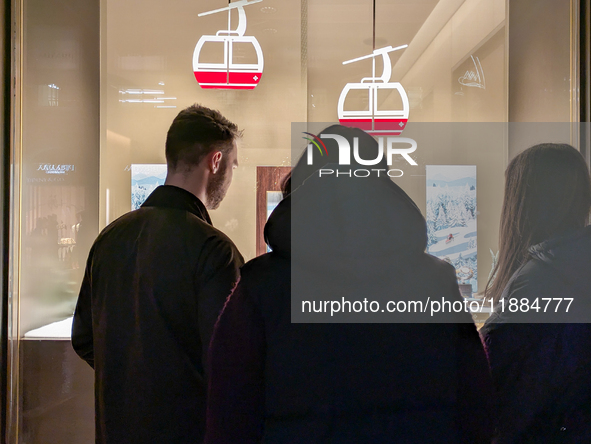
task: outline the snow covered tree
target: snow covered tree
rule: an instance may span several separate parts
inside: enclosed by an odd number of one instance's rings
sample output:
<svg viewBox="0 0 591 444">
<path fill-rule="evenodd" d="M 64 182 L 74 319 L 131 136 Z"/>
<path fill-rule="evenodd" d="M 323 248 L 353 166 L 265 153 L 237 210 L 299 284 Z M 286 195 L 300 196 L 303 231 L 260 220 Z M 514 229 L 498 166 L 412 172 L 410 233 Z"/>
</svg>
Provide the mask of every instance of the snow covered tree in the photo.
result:
<svg viewBox="0 0 591 444">
<path fill-rule="evenodd" d="M 446 215 L 445 210 L 441 205 L 438 209 L 438 211 L 435 223 L 435 228 L 437 231 L 448 228 L 449 227 L 448 220 Z"/>
<path fill-rule="evenodd" d="M 448 209 L 447 214 L 448 222 L 450 227 L 466 227 L 469 219 L 468 213 L 461 199 L 454 199 L 450 205 Z"/>
<path fill-rule="evenodd" d="M 435 232 L 436 232 L 435 223 L 432 218 L 427 220 L 428 241 L 428 247 L 437 244 L 438 240 L 438 239 Z"/>
<path fill-rule="evenodd" d="M 468 220 L 470 219 L 469 213 L 463 205 L 461 205 L 460 208 L 458 220 L 458 226 L 461 227 L 467 227 Z"/>
<path fill-rule="evenodd" d="M 475 219 L 476 215 L 476 192 L 468 190 L 462 196 L 462 202 L 468 213 L 470 219 Z"/>
</svg>

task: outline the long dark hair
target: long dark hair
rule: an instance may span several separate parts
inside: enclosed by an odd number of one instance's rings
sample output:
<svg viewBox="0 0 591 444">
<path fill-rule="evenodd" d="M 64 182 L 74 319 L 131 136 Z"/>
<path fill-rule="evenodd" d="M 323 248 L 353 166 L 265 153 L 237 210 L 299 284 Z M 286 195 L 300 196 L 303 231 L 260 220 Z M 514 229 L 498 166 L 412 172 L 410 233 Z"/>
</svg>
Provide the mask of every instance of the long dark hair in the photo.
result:
<svg viewBox="0 0 591 444">
<path fill-rule="evenodd" d="M 504 198 L 500 224 L 499 257 L 487 286 L 485 295 L 497 303 L 514 272 L 529 260 L 528 249 L 532 246 L 573 229 L 582 228 L 588 223 L 591 206 L 591 181 L 588 168 L 581 154 L 574 148 L 567 144 L 544 143 L 531 147 L 514 158 L 507 167 Z"/>
</svg>

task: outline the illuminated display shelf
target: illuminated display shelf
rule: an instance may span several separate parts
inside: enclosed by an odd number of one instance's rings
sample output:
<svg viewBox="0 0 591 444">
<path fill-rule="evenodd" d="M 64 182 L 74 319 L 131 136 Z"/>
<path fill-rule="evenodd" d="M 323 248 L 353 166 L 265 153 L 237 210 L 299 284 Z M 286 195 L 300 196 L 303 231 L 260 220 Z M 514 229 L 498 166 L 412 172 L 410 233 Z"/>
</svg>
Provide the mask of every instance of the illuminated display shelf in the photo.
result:
<svg viewBox="0 0 591 444">
<path fill-rule="evenodd" d="M 31 330 L 24 335 L 24 339 L 41 339 L 64 340 L 71 340 L 71 335 L 73 315 L 61 321 L 54 322 L 36 329 Z"/>
</svg>

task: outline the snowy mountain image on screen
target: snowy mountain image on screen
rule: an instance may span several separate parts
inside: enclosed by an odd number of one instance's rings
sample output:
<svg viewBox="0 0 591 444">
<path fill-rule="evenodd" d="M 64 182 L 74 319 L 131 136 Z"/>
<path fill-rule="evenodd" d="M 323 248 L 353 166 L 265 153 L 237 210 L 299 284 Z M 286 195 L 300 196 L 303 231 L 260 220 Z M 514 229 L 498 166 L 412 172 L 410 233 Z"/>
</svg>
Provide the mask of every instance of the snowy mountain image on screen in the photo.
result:
<svg viewBox="0 0 591 444">
<path fill-rule="evenodd" d="M 426 216 L 428 232 L 428 253 L 451 263 L 456 269 L 459 284 L 472 284 L 472 292 L 477 292 L 477 222 L 476 165 L 426 165 Z"/>
<path fill-rule="evenodd" d="M 131 209 L 134 210 L 138 209 L 145 201 L 155 188 L 164 184 L 166 177 L 166 164 L 131 164 Z"/>
</svg>

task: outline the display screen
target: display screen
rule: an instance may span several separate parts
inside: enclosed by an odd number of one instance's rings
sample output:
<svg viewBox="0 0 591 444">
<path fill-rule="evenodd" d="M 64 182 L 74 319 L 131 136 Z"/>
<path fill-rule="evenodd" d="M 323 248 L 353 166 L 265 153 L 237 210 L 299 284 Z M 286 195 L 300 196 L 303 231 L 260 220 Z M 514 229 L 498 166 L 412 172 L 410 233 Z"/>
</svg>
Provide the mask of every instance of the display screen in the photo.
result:
<svg viewBox="0 0 591 444">
<path fill-rule="evenodd" d="M 157 187 L 164 184 L 166 178 L 167 170 L 166 164 L 131 164 L 131 209 L 135 210 L 139 208 L 153 191 Z"/>
<path fill-rule="evenodd" d="M 478 291 L 477 280 L 477 214 L 476 165 L 426 165 L 426 215 L 428 231 L 428 253 L 447 261 L 455 267 L 462 296 L 469 297 Z"/>
</svg>

